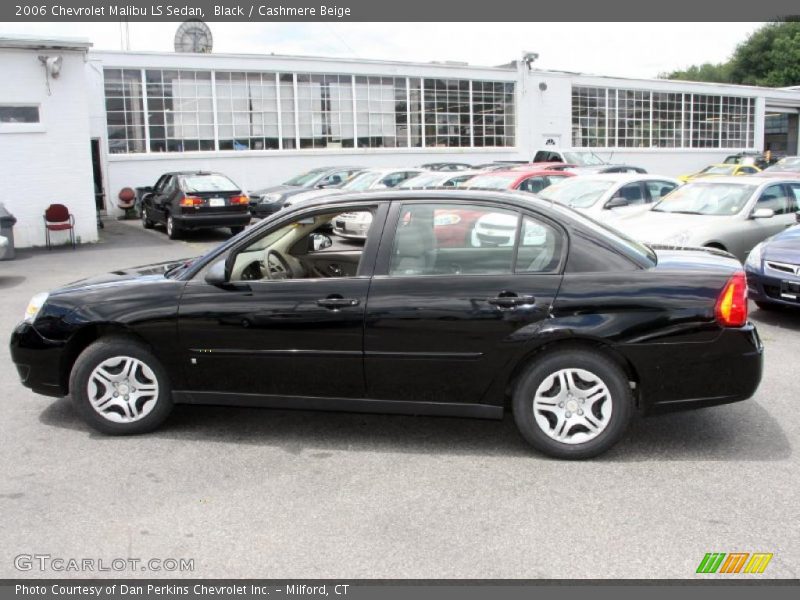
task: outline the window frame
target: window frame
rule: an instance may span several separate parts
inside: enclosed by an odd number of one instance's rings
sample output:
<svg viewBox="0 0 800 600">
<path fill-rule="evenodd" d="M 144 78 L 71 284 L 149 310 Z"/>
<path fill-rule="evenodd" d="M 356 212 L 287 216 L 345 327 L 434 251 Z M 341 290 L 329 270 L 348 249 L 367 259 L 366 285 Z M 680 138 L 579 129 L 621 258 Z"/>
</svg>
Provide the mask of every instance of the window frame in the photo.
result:
<svg viewBox="0 0 800 600">
<path fill-rule="evenodd" d="M 569 254 L 570 240 L 569 229 L 549 217 L 528 208 L 496 201 L 491 199 L 442 198 L 419 196 L 421 197 L 392 201 L 384 224 L 372 277 L 396 280 L 439 277 L 444 278 L 458 277 L 535 276 L 564 276 Z M 510 273 L 494 274 L 481 273 L 475 274 L 465 274 L 445 273 L 413 275 L 393 275 L 389 273 L 396 235 L 404 206 L 420 204 L 436 204 L 486 207 L 515 212 L 517 216 L 516 236 L 512 255 Z M 522 223 L 525 217 L 535 219 L 552 228 L 557 234 L 563 236 L 560 248 L 561 255 L 556 270 L 544 272 L 517 271 L 516 267 Z"/>
<path fill-rule="evenodd" d="M 37 120 L 33 122 L 0 122 L 0 133 L 36 133 L 45 131 L 42 104 L 35 102 L 0 102 L 0 108 L 20 108 L 25 109 L 36 108 Z"/>
</svg>

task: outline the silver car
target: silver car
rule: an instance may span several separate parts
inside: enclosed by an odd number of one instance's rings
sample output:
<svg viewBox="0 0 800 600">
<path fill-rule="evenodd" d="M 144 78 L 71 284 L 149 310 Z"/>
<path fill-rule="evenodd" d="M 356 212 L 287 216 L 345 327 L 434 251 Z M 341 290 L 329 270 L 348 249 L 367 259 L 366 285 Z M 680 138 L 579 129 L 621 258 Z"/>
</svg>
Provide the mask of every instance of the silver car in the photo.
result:
<svg viewBox="0 0 800 600">
<path fill-rule="evenodd" d="M 607 223 L 629 236 L 647 243 L 681 247 L 713 247 L 728 251 L 742 262 L 757 243 L 796 223 L 794 213 L 800 209 L 800 179 L 777 180 L 752 177 L 718 177 L 690 182 L 678 188 L 648 210 L 623 216 Z"/>
</svg>

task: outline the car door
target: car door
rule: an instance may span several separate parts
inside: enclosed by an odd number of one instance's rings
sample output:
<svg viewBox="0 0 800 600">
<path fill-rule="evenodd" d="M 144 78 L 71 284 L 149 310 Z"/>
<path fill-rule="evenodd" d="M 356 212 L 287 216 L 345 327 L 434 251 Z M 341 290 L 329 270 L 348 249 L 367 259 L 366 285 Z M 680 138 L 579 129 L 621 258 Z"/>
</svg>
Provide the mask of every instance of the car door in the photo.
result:
<svg viewBox="0 0 800 600">
<path fill-rule="evenodd" d="M 394 203 L 385 227 L 365 314 L 365 374 L 368 398 L 385 400 L 478 404 L 500 370 L 519 349 L 514 337 L 517 332 L 536 328 L 546 318 L 560 284 L 565 244 L 564 232 L 555 224 L 488 202 L 448 202 L 421 200 Z M 469 230 L 458 236 L 447 235 L 445 229 L 463 228 L 468 215 L 470 228 L 490 214 L 517 221 L 517 228 L 511 232 L 514 244 L 473 246 Z M 463 215 L 463 219 L 445 218 L 455 215 Z"/>
<path fill-rule="evenodd" d="M 258 262 L 257 269 L 264 270 L 263 257 L 266 250 L 280 247 L 284 258 L 287 254 L 280 241 L 307 225 L 308 215 L 318 215 L 322 209 L 307 209 L 294 218 L 288 217 L 252 236 L 246 237 L 223 257 L 230 275 L 230 282 L 212 286 L 200 273 L 187 283 L 179 308 L 179 341 L 185 367 L 185 379 L 195 397 L 238 401 L 249 397 L 254 404 L 269 397 L 359 398 L 364 394 L 363 361 L 363 320 L 372 267 L 386 208 L 368 207 L 374 218 L 364 246 L 348 244 L 334 238 L 334 249 L 314 250 L 311 237 L 292 241 L 291 257 L 314 261 L 314 273 L 305 268 L 304 276 L 276 280 L 244 276 Z M 343 212 L 367 210 L 343 204 L 330 218 Z M 360 259 L 352 263 L 352 253 L 359 253 Z M 265 267 L 273 270 L 268 256 Z"/>
<path fill-rule="evenodd" d="M 152 191 L 144 200 L 144 204 L 147 208 L 148 214 L 152 220 L 161 221 L 165 220 L 163 208 L 161 200 L 166 186 L 172 180 L 172 175 L 165 174 L 161 176 L 156 183 Z"/>
<path fill-rule="evenodd" d="M 766 186 L 760 193 L 756 201 L 746 213 L 740 232 L 730 236 L 726 247 L 739 257 L 746 256 L 755 245 L 789 226 L 794 223 L 794 215 L 790 209 L 791 201 L 789 196 L 792 192 L 783 182 Z M 771 218 L 753 218 L 752 216 L 755 211 L 762 208 L 771 209 L 775 214 Z"/>
</svg>

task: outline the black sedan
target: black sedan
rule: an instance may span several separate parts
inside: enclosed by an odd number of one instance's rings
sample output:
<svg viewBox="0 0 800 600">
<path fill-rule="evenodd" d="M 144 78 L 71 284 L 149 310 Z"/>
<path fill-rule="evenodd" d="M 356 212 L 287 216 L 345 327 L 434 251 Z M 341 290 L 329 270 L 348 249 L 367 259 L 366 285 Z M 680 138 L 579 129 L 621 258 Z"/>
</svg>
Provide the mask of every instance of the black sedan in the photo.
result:
<svg viewBox="0 0 800 600">
<path fill-rule="evenodd" d="M 92 427 L 112 435 L 151 431 L 165 421 L 174 403 L 233 405 L 499 418 L 510 409 L 523 437 L 542 452 L 562 458 L 587 458 L 607 450 L 622 437 L 635 410 L 647 413 L 728 403 L 748 399 L 760 385 L 763 345 L 747 317 L 746 282 L 740 263 L 723 253 L 702 250 L 652 250 L 567 208 L 517 193 L 456 190 L 410 190 L 338 195 L 287 208 L 202 257 L 183 263 L 117 271 L 34 297 L 11 339 L 11 354 L 24 385 L 43 395 L 72 397 L 76 409 Z M 370 213 L 372 222 L 364 246 L 336 243 L 320 230 L 341 214 Z M 508 246 L 474 246 L 464 223 L 475 223 L 482 216 L 515 221 Z"/>
<path fill-rule="evenodd" d="M 287 199 L 294 195 L 314 189 L 331 188 L 337 187 L 347 182 L 353 177 L 364 170 L 363 167 L 341 166 L 334 167 L 319 167 L 296 176 L 282 184 L 257 190 L 251 193 L 249 203 L 251 213 L 254 217 L 261 218 L 268 216 L 284 208 Z"/>
<path fill-rule="evenodd" d="M 781 306 L 800 307 L 800 211 L 797 215 L 798 224 L 756 245 L 749 254 L 745 263 L 748 285 L 748 295 L 761 309 L 768 310 Z"/>
<path fill-rule="evenodd" d="M 184 231 L 189 230 L 228 227 L 234 235 L 240 233 L 251 220 L 248 208 L 249 200 L 239 187 L 225 175 L 200 171 L 166 173 L 160 177 L 154 187 L 148 188 L 142 200 L 141 215 L 143 226 L 149 229 L 160 223 L 165 225 L 168 236 L 172 239 L 178 239 Z"/>
</svg>

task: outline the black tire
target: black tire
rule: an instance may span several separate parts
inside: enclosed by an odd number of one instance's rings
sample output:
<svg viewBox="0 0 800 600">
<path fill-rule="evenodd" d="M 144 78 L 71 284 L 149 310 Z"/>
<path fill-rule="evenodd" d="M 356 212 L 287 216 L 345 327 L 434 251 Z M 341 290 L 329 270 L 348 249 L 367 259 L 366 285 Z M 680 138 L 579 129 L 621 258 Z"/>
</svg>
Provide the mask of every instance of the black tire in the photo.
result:
<svg viewBox="0 0 800 600">
<path fill-rule="evenodd" d="M 154 430 L 164 422 L 169 415 L 173 407 L 170 382 L 166 372 L 162 365 L 146 346 L 134 339 L 119 336 L 99 339 L 86 348 L 78 357 L 71 372 L 69 386 L 72 402 L 81 418 L 93 428 L 103 433 L 113 435 L 129 435 L 145 433 Z M 155 376 L 158 386 L 158 393 L 149 412 L 138 420 L 123 423 L 110 420 L 99 413 L 92 405 L 89 395 L 89 380 L 96 367 L 105 361 L 119 356 L 131 357 L 145 364 Z"/>
<path fill-rule="evenodd" d="M 773 311 L 780 310 L 781 306 L 775 303 L 764 301 L 754 301 L 758 308 L 765 311 Z"/>
<path fill-rule="evenodd" d="M 513 394 L 513 411 L 516 424 L 523 437 L 540 452 L 559 459 L 583 459 L 598 456 L 612 447 L 626 433 L 633 411 L 633 399 L 627 378 L 621 369 L 610 359 L 600 352 L 581 348 L 559 350 L 543 354 L 527 368 L 518 381 Z M 604 383 L 608 391 L 608 396 L 603 402 L 611 402 L 611 413 L 603 430 L 592 439 L 584 442 L 571 444 L 553 439 L 539 425 L 534 414 L 533 401 L 539 386 L 549 377 L 562 369 L 581 369 L 589 372 Z M 570 435 L 582 431 L 573 424 L 566 427 Z M 546 411 L 540 414 L 546 419 Z M 577 420 L 581 417 L 571 416 Z"/>
<path fill-rule="evenodd" d="M 169 239 L 176 240 L 180 239 L 182 232 L 181 230 L 175 222 L 172 216 L 168 214 L 166 222 L 166 231 Z"/>
<path fill-rule="evenodd" d="M 243 226 L 233 226 L 229 228 L 233 237 L 244 231 L 245 227 Z"/>
<path fill-rule="evenodd" d="M 152 229 L 155 224 L 149 217 L 148 219 L 148 214 L 147 207 L 143 205 L 142 209 L 141 218 L 144 229 Z"/>
</svg>

